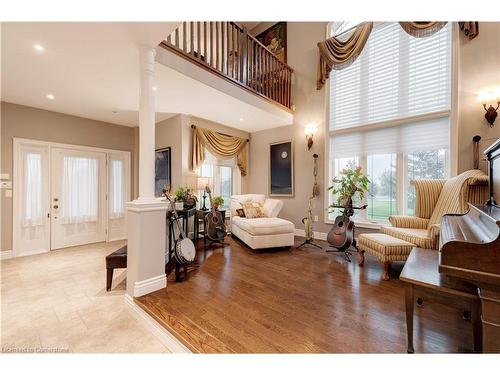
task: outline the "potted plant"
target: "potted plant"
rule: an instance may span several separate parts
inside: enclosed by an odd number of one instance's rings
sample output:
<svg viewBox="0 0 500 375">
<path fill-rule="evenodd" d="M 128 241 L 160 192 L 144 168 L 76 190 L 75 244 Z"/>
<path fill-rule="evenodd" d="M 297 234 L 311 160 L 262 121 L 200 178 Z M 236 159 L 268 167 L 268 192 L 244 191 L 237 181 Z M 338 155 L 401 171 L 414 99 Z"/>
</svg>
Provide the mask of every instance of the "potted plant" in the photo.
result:
<svg viewBox="0 0 500 375">
<path fill-rule="evenodd" d="M 187 186 L 182 186 L 177 189 L 174 194 L 176 202 L 183 202 L 183 205 L 184 209 L 189 209 L 195 207 L 198 199 L 196 195 L 195 190 L 190 187 L 191 186 L 185 185 Z"/>
<path fill-rule="evenodd" d="M 339 207 L 350 208 L 352 205 L 352 201 L 356 194 L 361 201 L 364 197 L 366 192 L 368 191 L 369 181 L 368 177 L 361 172 L 362 168 L 360 166 L 353 168 L 351 167 L 345 168 L 341 171 L 339 176 L 335 177 L 332 181 L 332 185 L 328 188 L 332 193 L 335 199 L 334 204 L 329 206 L 330 209 L 334 209 Z"/>
<path fill-rule="evenodd" d="M 218 210 L 218 208 L 224 204 L 224 200 L 221 196 L 217 196 L 212 199 L 212 203 L 215 209 Z"/>
</svg>

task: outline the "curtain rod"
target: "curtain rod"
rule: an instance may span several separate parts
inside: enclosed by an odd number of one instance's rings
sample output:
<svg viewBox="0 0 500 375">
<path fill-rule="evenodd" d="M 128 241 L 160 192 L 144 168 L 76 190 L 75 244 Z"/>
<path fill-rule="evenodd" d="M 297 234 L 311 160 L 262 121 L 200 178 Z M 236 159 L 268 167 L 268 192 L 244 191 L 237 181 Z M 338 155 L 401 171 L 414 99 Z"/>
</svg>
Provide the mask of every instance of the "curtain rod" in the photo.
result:
<svg viewBox="0 0 500 375">
<path fill-rule="evenodd" d="M 234 136 L 223 133 L 218 132 L 219 134 L 229 137 L 236 137 Z M 196 127 L 193 123 L 191 126 L 192 129 L 195 129 Z M 247 144 L 250 140 L 251 139 L 246 139 Z"/>
</svg>

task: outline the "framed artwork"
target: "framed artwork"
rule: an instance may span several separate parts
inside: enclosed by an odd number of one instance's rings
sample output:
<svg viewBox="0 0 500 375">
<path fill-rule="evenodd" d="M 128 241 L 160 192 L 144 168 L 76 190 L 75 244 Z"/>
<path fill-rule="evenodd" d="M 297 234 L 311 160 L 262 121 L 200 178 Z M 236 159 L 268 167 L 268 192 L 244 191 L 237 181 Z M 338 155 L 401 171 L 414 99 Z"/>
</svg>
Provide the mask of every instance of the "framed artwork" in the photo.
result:
<svg viewBox="0 0 500 375">
<path fill-rule="evenodd" d="M 286 22 L 278 22 L 261 33 L 255 37 L 266 47 L 281 61 L 285 63 L 287 62 L 287 41 Z"/>
<path fill-rule="evenodd" d="M 293 161 L 293 140 L 283 142 L 273 143 L 269 145 L 269 196 L 281 196 L 294 197 L 294 184 Z"/>
<path fill-rule="evenodd" d="M 163 188 L 171 185 L 171 148 L 167 147 L 159 150 L 155 150 L 155 197 L 161 197 L 163 193 Z"/>
</svg>

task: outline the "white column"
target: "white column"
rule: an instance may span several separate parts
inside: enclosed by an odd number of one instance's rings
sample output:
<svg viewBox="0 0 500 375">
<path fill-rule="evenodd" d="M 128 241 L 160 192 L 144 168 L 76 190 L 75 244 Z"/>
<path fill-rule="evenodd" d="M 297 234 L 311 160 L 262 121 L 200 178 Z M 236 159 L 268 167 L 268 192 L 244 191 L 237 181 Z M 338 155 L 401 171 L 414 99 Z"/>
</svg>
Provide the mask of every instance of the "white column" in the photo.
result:
<svg viewBox="0 0 500 375">
<path fill-rule="evenodd" d="M 154 80 L 154 71 L 155 49 L 145 46 L 140 48 L 140 97 L 139 120 L 139 201 L 151 201 L 154 197 L 155 167 L 155 94 L 153 90 Z"/>
<path fill-rule="evenodd" d="M 153 88 L 154 80 L 154 65 L 155 49 L 150 47 L 143 47 L 139 48 L 140 68 L 139 139 L 139 198 L 127 204 L 127 295 L 135 297 L 140 296 L 166 287 L 165 263 L 166 235 L 166 219 L 167 203 L 154 198 L 155 170 L 155 101 Z"/>
</svg>

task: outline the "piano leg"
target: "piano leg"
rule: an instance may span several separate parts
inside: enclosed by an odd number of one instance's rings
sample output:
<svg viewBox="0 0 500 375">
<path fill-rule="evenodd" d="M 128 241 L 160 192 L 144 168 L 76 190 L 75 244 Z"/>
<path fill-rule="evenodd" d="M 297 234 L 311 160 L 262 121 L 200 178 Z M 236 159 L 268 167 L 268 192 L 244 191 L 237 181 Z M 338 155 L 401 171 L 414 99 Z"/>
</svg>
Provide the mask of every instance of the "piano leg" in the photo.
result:
<svg viewBox="0 0 500 375">
<path fill-rule="evenodd" d="M 414 353 L 413 340 L 413 332 L 414 310 L 414 292 L 413 285 L 405 282 L 405 306 L 406 314 L 407 336 L 407 352 L 411 354 Z"/>
<path fill-rule="evenodd" d="M 471 315 L 470 317 L 472 325 L 473 332 L 474 350 L 475 353 L 482 353 L 482 332 L 481 309 L 481 303 L 479 299 L 471 301 Z"/>
</svg>

